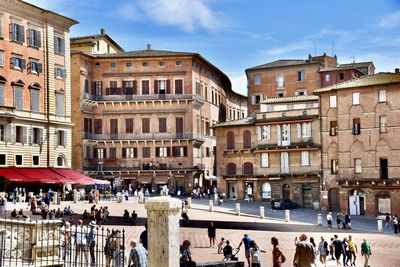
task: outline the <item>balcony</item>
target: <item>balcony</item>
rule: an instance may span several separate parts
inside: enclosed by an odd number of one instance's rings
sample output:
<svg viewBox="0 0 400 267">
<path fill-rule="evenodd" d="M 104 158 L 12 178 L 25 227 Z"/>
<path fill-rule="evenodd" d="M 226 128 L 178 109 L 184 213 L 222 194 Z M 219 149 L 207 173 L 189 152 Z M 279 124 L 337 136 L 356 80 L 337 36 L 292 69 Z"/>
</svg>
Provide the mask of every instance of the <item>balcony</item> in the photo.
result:
<svg viewBox="0 0 400 267">
<path fill-rule="evenodd" d="M 91 95 L 87 93 L 83 95 L 83 99 L 95 101 L 131 101 L 135 102 L 144 101 L 167 101 L 190 100 L 194 100 L 200 103 L 204 103 L 204 99 L 200 96 L 195 94 L 184 94 L 180 95 L 172 94 L 168 94 L 146 95 L 133 95 L 119 94 L 97 95 Z"/>
<path fill-rule="evenodd" d="M 134 166 L 127 167 L 122 165 L 118 166 L 113 165 L 108 167 L 107 163 L 101 164 L 97 164 L 92 162 L 99 162 L 99 159 L 91 159 L 89 161 L 91 166 L 83 167 L 83 171 L 94 172 L 135 172 L 139 171 L 142 172 L 165 171 L 187 171 L 204 170 L 204 166 L 199 164 L 193 166 L 188 166 L 176 164 L 161 164 L 157 166 L 148 164 L 141 164 Z M 107 161 L 107 159 L 101 159 L 101 162 Z"/>
<path fill-rule="evenodd" d="M 151 141 L 156 140 L 154 141 L 169 140 L 194 140 L 195 142 L 199 142 L 204 143 L 206 136 L 200 134 L 194 133 L 149 133 L 133 134 L 129 133 L 107 134 L 97 134 L 85 132 L 83 135 L 84 139 L 96 140 L 101 141 L 121 141 L 125 140 L 130 141 Z"/>
<path fill-rule="evenodd" d="M 0 106 L 0 117 L 6 117 L 11 119 L 15 117 L 17 116 L 14 113 L 15 108 L 14 107 L 6 106 Z"/>
</svg>

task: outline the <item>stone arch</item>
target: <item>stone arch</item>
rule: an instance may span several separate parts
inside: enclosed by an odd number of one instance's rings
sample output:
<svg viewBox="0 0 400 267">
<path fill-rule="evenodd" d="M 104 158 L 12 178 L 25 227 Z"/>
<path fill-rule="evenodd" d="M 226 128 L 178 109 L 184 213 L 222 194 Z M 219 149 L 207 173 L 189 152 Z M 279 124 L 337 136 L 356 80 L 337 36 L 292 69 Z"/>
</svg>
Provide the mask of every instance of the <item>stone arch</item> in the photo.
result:
<svg viewBox="0 0 400 267">
<path fill-rule="evenodd" d="M 66 156 L 64 154 L 60 153 L 55 159 L 54 166 L 59 167 L 66 167 L 68 166 L 68 162 Z"/>
<path fill-rule="evenodd" d="M 363 106 L 364 105 L 350 105 L 348 112 L 348 114 L 360 114 L 360 117 L 365 111 L 365 110 Z"/>
</svg>

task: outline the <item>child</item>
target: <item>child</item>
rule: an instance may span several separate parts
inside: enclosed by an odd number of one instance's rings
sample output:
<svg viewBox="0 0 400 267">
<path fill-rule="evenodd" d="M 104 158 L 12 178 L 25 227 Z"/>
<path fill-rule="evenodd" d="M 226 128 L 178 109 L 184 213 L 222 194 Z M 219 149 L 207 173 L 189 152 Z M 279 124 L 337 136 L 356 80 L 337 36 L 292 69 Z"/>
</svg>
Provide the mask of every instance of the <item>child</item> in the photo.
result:
<svg viewBox="0 0 400 267">
<path fill-rule="evenodd" d="M 218 245 L 218 254 L 222 254 L 222 252 L 225 242 L 224 238 L 222 236 L 221 240 Z"/>
</svg>

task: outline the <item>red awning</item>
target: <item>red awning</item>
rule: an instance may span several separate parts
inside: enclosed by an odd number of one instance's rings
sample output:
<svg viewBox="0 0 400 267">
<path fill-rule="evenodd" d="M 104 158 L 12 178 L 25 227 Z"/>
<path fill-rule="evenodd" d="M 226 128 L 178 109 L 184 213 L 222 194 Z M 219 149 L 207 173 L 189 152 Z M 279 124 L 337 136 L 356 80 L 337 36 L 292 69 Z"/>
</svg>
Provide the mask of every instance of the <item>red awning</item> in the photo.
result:
<svg viewBox="0 0 400 267">
<path fill-rule="evenodd" d="M 81 173 L 71 169 L 55 168 L 50 168 L 52 171 L 64 177 L 69 180 L 67 183 L 85 185 L 94 185 L 96 184 L 96 180 Z"/>
<path fill-rule="evenodd" d="M 1 176 L 10 181 L 15 182 L 19 182 L 24 183 L 22 182 L 27 182 L 28 178 L 14 171 L 13 169 L 9 168 L 0 168 L 0 176 Z"/>
<path fill-rule="evenodd" d="M 68 180 L 64 177 L 47 168 L 18 168 L 12 167 L 13 171 L 14 171 L 19 174 L 26 177 L 26 180 L 23 182 L 32 183 L 63 183 L 61 184 L 67 183 Z"/>
</svg>

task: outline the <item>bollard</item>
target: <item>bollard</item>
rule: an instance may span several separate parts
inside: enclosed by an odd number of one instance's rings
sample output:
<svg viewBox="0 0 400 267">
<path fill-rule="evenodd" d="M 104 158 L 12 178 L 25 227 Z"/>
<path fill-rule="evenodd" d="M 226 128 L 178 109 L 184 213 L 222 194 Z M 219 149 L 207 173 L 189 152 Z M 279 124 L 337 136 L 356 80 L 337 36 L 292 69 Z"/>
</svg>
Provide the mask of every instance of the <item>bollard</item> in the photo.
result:
<svg viewBox="0 0 400 267">
<path fill-rule="evenodd" d="M 290 210 L 285 210 L 285 222 L 290 222 Z"/>
<path fill-rule="evenodd" d="M 236 206 L 236 212 L 237 216 L 240 216 L 240 203 L 236 203 L 235 208 Z"/>
<path fill-rule="evenodd" d="M 192 206 L 192 199 L 193 198 L 189 197 L 185 200 L 187 201 L 187 205 L 186 203 L 188 209 L 190 209 Z"/>
<path fill-rule="evenodd" d="M 382 220 L 378 219 L 377 222 L 378 232 L 383 232 L 383 225 Z"/>
<path fill-rule="evenodd" d="M 260 206 L 260 218 L 262 219 L 266 218 L 265 217 L 264 207 L 262 206 Z"/>
<path fill-rule="evenodd" d="M 77 203 L 79 201 L 79 197 L 78 193 L 76 189 L 74 189 L 73 192 L 73 203 Z"/>
<path fill-rule="evenodd" d="M 209 200 L 209 211 L 212 212 L 213 212 L 213 200 Z"/>
<path fill-rule="evenodd" d="M 317 224 L 318 226 L 322 226 L 322 214 L 318 214 L 317 217 Z"/>
</svg>

